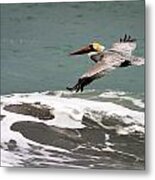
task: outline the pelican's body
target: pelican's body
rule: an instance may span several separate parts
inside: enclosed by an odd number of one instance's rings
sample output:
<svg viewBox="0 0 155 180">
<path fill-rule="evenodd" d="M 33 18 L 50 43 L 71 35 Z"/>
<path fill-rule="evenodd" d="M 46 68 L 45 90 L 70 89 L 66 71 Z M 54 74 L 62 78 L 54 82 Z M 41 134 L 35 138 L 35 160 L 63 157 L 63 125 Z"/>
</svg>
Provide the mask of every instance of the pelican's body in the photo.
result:
<svg viewBox="0 0 155 180">
<path fill-rule="evenodd" d="M 69 90 L 75 90 L 76 92 L 81 91 L 83 91 L 84 86 L 85 86 L 92 82 L 92 81 L 105 75 L 105 73 L 110 71 L 118 67 L 124 67 L 132 65 L 136 65 L 139 66 L 144 64 L 144 58 L 138 57 L 132 55 L 132 51 L 135 50 L 136 46 L 136 40 L 131 38 L 130 36 L 125 35 L 124 39 L 120 39 L 120 41 L 113 44 L 111 48 L 106 50 L 105 49 L 104 47 L 97 43 L 93 43 L 88 46 L 81 49 L 77 51 L 71 53 L 70 55 L 75 55 L 87 53 L 91 60 L 95 62 L 95 66 L 94 64 L 86 73 L 81 76 L 76 84 L 71 88 L 66 88 Z"/>
</svg>

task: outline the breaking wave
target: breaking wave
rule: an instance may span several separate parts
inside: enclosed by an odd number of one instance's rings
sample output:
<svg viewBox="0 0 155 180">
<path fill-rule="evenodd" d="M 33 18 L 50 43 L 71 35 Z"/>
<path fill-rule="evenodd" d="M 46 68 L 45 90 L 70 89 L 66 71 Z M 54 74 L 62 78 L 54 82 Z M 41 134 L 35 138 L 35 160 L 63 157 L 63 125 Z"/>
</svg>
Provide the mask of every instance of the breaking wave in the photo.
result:
<svg viewBox="0 0 155 180">
<path fill-rule="evenodd" d="M 117 169 L 144 169 L 144 147 L 145 131 L 144 108 L 144 95 L 134 95 L 130 93 L 116 91 L 118 92 L 110 91 L 101 92 L 94 90 L 88 90 L 83 93 L 73 93 L 66 91 L 53 91 L 29 93 L 24 93 L 5 95 L 1 97 L 1 166 L 40 167 L 84 168 Z"/>
</svg>

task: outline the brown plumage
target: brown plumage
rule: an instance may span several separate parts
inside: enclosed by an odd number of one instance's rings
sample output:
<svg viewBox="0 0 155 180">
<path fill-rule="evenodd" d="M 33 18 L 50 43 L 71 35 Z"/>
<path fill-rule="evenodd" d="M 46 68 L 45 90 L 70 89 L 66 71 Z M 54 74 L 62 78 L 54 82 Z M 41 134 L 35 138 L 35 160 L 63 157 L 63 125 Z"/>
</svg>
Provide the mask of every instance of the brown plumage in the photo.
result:
<svg viewBox="0 0 155 180">
<path fill-rule="evenodd" d="M 73 53 L 70 54 L 72 55 L 76 55 L 80 54 L 81 55 L 87 52 L 88 54 L 90 49 L 94 51 L 92 52 L 96 52 L 94 54 L 90 56 L 91 60 L 92 60 L 97 63 L 90 68 L 90 69 L 79 78 L 77 83 L 72 87 L 71 88 L 67 87 L 68 90 L 77 92 L 79 91 L 83 91 L 84 87 L 89 84 L 94 80 L 99 78 L 105 75 L 106 73 L 111 71 L 118 67 L 124 67 L 128 66 L 135 65 L 139 66 L 144 64 L 144 58 L 133 56 L 132 53 L 135 50 L 136 46 L 136 40 L 131 38 L 131 36 L 127 36 L 126 33 L 123 39 L 122 37 L 119 42 L 114 43 L 110 49 L 105 50 L 101 52 L 95 51 L 95 48 L 93 49 L 93 44 L 88 45 L 88 46 L 78 50 Z"/>
</svg>

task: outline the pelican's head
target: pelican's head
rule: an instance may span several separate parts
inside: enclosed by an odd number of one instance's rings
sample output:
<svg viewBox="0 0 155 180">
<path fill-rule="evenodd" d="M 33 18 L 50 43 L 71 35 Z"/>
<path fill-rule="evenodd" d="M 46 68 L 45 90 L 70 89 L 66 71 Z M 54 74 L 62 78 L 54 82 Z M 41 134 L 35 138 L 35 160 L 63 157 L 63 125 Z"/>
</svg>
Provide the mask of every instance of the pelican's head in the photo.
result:
<svg viewBox="0 0 155 180">
<path fill-rule="evenodd" d="M 90 43 L 90 44 L 79 49 L 75 51 L 70 53 L 70 55 L 78 55 L 89 54 L 87 55 L 97 54 L 103 52 L 105 48 L 104 46 L 97 42 L 92 42 L 94 43 Z"/>
</svg>

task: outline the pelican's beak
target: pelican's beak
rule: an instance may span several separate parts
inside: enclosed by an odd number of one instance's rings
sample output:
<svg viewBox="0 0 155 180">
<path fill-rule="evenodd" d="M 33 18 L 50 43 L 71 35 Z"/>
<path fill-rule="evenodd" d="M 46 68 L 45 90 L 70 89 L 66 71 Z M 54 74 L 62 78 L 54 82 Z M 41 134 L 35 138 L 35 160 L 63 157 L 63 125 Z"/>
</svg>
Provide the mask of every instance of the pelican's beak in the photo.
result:
<svg viewBox="0 0 155 180">
<path fill-rule="evenodd" d="M 77 50 L 70 53 L 70 55 L 78 55 L 89 54 L 90 52 L 94 52 L 99 53 L 104 51 L 105 47 L 102 45 L 98 43 L 94 42 L 95 43 L 92 43 Z"/>
<path fill-rule="evenodd" d="M 90 45 L 88 45 L 77 50 L 70 53 L 69 55 L 79 55 L 88 54 L 88 53 L 93 51 L 93 47 L 90 43 Z"/>
</svg>

